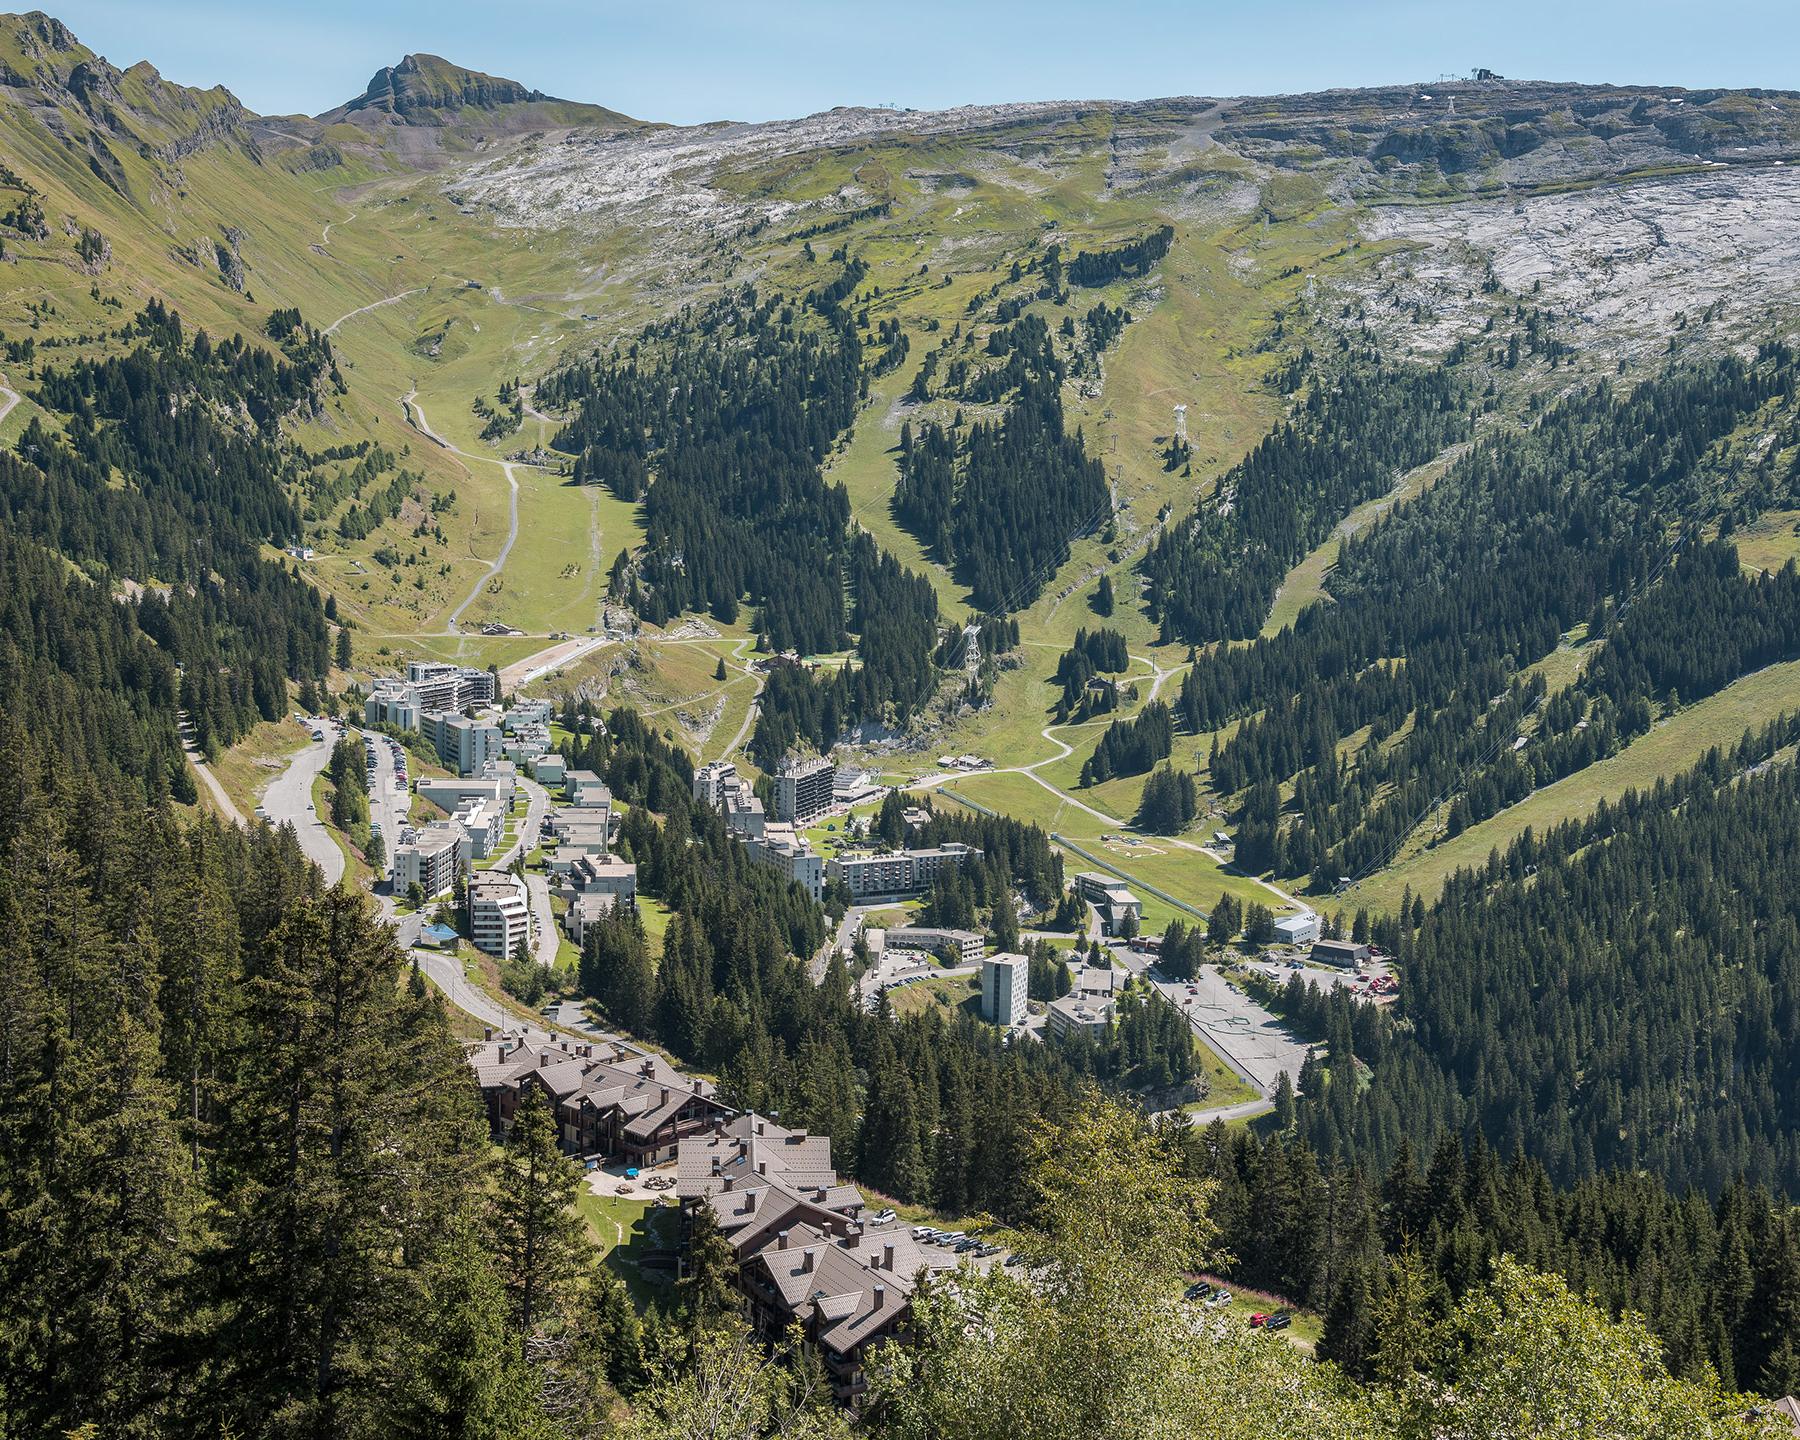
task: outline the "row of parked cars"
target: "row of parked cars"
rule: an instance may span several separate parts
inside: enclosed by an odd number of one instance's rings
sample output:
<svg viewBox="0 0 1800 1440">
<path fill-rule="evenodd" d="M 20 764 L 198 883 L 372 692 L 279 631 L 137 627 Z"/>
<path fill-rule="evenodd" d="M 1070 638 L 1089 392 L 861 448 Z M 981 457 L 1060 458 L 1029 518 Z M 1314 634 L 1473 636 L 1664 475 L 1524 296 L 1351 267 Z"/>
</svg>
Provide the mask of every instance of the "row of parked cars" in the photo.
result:
<svg viewBox="0 0 1800 1440">
<path fill-rule="evenodd" d="M 1000 1254 L 1001 1247 L 978 1239 L 960 1231 L 949 1231 L 930 1226 L 917 1226 L 912 1231 L 913 1238 L 921 1243 L 945 1246 L 956 1253 L 987 1257 Z"/>
<path fill-rule="evenodd" d="M 1184 1293 L 1184 1299 L 1216 1309 L 1226 1309 L 1233 1303 L 1234 1297 L 1230 1291 L 1200 1280 L 1190 1285 Z M 1284 1307 L 1270 1312 L 1253 1312 L 1249 1318 L 1251 1328 L 1278 1331 L 1288 1328 L 1292 1323 L 1293 1311 Z"/>
</svg>

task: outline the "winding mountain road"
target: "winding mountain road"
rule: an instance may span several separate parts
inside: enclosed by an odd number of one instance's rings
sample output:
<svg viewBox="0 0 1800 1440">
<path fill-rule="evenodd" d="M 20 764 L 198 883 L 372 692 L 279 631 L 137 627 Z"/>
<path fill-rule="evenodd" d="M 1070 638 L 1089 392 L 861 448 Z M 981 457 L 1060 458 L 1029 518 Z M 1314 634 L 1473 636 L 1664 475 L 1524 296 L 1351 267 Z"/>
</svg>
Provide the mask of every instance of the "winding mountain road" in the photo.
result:
<svg viewBox="0 0 1800 1440">
<path fill-rule="evenodd" d="M 343 324 L 356 317 L 424 292 L 427 287 L 416 287 L 386 297 L 348 312 L 331 323 L 322 333 L 328 336 L 332 334 Z"/>
<path fill-rule="evenodd" d="M 0 377 L 0 423 L 4 421 L 11 412 L 20 402 L 21 396 L 4 382 L 4 377 Z"/>
<path fill-rule="evenodd" d="M 433 430 L 417 398 L 417 390 L 415 385 L 402 400 L 413 427 L 441 447 L 465 460 L 473 460 L 500 465 L 508 483 L 510 492 L 509 529 L 506 539 L 496 557 L 472 590 L 447 618 L 446 629 L 452 633 L 460 633 L 459 622 L 466 609 L 477 600 L 487 586 L 503 569 L 518 536 L 519 520 L 518 502 L 519 490 L 514 463 L 465 452 Z"/>
</svg>

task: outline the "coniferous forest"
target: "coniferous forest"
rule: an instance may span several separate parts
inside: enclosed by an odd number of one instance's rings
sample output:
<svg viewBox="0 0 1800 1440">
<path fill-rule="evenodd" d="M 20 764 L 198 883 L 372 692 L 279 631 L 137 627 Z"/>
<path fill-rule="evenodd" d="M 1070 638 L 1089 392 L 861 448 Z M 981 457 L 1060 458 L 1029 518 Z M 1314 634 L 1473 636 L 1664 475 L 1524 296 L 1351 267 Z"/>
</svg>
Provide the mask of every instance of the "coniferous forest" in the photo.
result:
<svg viewBox="0 0 1800 1440">
<path fill-rule="evenodd" d="M 662 126 L 413 54 L 335 111 L 277 118 L 102 58 L 37 13 L 0 22 L 0 1093 L 0 1440 L 1139 1440 L 1773 1440 L 1789 1428 L 1762 1398 L 1800 1392 L 1800 703 L 1779 693 L 1800 646 L 1800 400 L 1787 241 L 1699 208 L 1729 189 L 1758 218 L 1791 203 L 1800 97 L 1450 79 L 1393 93 L 829 112 L 789 125 Z M 612 1035 L 655 1056 L 626 1102 L 697 1141 L 716 1098 L 746 1139 L 734 1210 L 607 1135 L 587 1155 L 538 1086 L 482 1059 L 522 1028 Z M 905 900 L 869 895 L 849 864 L 798 881 L 694 793 L 701 762 L 731 761 L 766 804 L 785 754 L 833 750 L 859 794 L 798 825 L 823 863 L 869 848 L 937 867 Z M 415 659 L 483 666 L 511 713 L 455 738 L 505 749 L 510 778 L 410 731 L 393 677 Z M 1613 207 L 1644 229 L 1660 275 L 1703 253 L 1770 295 L 1645 296 L 1620 320 Z M 1276 919 L 1317 908 L 1324 938 L 1371 945 L 1380 983 L 1337 972 Z M 459 843 L 440 894 L 401 884 L 426 828 Z M 1517 278 L 1562 244 L 1545 212 L 1578 234 L 1593 305 L 1563 275 Z M 525 892 L 490 955 L 474 874 Z M 1294 1071 L 1265 1077 L 1223 1031 L 1280 1041 Z M 1135 891 L 1141 912 L 1090 904 L 1089 864 Z M 1683 184 L 1706 230 L 1641 219 Z M 918 1219 L 953 1236 L 903 1277 Z M 1026 1016 L 981 1018 L 1023 970 Z M 849 1320 L 878 1342 L 849 1359 L 830 1334 Z M 417 757 L 415 793 L 375 732 Z M 636 889 L 597 913 L 582 883 Z"/>
</svg>

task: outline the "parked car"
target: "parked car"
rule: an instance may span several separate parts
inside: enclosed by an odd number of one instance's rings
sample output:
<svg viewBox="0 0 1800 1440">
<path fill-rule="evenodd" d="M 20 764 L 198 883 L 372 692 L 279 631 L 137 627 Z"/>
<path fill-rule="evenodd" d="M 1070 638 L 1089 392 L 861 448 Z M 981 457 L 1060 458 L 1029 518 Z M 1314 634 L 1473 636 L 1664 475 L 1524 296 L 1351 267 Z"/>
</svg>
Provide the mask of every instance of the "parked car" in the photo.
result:
<svg viewBox="0 0 1800 1440">
<path fill-rule="evenodd" d="M 1017 1267 L 1023 1264 L 1022 1258 L 1016 1254 L 1012 1254 L 1003 1262 L 1006 1267 Z"/>
<path fill-rule="evenodd" d="M 1222 1309 L 1230 1306 L 1233 1300 L 1233 1296 L 1228 1290 L 1221 1288 L 1212 1293 L 1205 1302 L 1209 1307 Z"/>
<path fill-rule="evenodd" d="M 1264 1328 L 1271 1331 L 1288 1328 L 1292 1321 L 1292 1312 L 1283 1308 L 1269 1316 L 1265 1323 Z"/>
<path fill-rule="evenodd" d="M 1184 1299 L 1191 1302 L 1199 1300 L 1210 1295 L 1211 1287 L 1202 1282 L 1197 1282 L 1188 1286 L 1184 1293 Z"/>
<path fill-rule="evenodd" d="M 966 1237 L 955 1244 L 954 1249 L 956 1253 L 966 1253 L 980 1248 L 980 1242 Z"/>
<path fill-rule="evenodd" d="M 885 1208 L 873 1215 L 869 1223 L 873 1225 L 885 1225 L 893 1222 L 897 1217 L 895 1211 L 890 1208 Z"/>
<path fill-rule="evenodd" d="M 1249 1318 L 1249 1324 L 1251 1328 L 1261 1328 L 1267 1323 L 1269 1316 L 1263 1312 L 1255 1312 Z"/>
<path fill-rule="evenodd" d="M 911 1233 L 914 1240 L 927 1241 L 938 1233 L 935 1227 L 923 1225 L 914 1227 Z"/>
</svg>

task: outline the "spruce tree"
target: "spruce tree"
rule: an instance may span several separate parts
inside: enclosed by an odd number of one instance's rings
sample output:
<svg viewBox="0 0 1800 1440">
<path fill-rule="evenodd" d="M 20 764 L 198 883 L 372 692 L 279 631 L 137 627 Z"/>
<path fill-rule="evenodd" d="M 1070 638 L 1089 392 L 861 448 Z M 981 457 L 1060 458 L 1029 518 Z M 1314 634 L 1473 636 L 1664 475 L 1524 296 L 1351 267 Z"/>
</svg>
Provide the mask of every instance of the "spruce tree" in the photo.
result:
<svg viewBox="0 0 1800 1440">
<path fill-rule="evenodd" d="M 501 1162 L 494 1206 L 495 1245 L 502 1262 L 510 1328 L 523 1355 L 544 1332 L 558 1323 L 572 1299 L 589 1243 L 574 1207 L 579 1178 L 574 1165 L 559 1149 L 554 1116 L 538 1085 L 525 1086 Z"/>
</svg>

